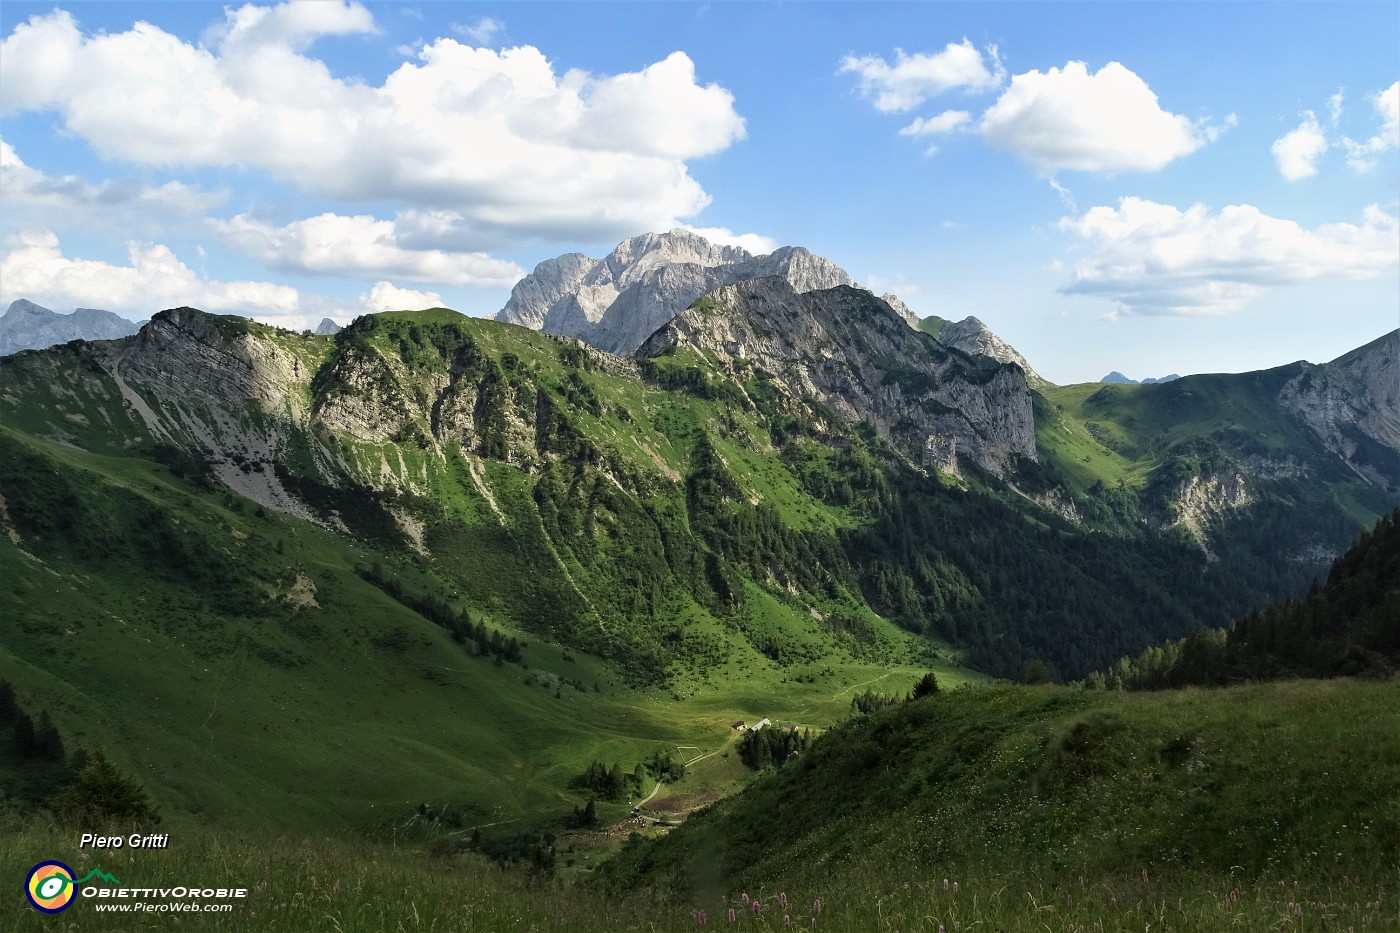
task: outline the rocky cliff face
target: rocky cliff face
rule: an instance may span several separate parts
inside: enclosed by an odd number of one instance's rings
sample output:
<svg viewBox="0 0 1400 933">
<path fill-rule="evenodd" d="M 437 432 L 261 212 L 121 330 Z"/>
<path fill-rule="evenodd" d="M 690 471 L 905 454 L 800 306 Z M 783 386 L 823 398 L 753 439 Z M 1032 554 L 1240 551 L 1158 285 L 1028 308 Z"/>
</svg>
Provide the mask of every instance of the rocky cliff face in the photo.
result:
<svg viewBox="0 0 1400 933">
<path fill-rule="evenodd" d="M 0 317 L 0 355 L 6 355 L 29 349 L 41 349 L 75 340 L 111 340 L 135 334 L 141 325 L 108 311 L 92 309 L 78 309 L 69 314 L 58 314 L 23 298 L 12 303 L 4 316 Z"/>
<path fill-rule="evenodd" d="M 784 394 L 789 409 L 830 430 L 840 430 L 825 413 L 832 412 L 853 423 L 868 421 L 913 463 L 948 468 L 959 454 L 1000 476 L 1013 469 L 1018 458 L 1036 459 L 1031 392 L 1020 368 L 947 350 L 929 336 L 912 330 L 888 303 L 850 285 L 801 294 L 782 277 L 745 280 L 718 289 L 651 336 L 636 353 L 639 358 L 655 358 L 685 347 L 711 354 L 742 382 L 760 373 Z"/>
<path fill-rule="evenodd" d="M 578 338 L 609 352 L 624 354 L 634 351 L 643 341 L 700 296 L 726 284 L 757 277 L 782 276 L 798 293 L 853 283 L 848 275 L 834 264 L 799 247 L 785 247 L 765 256 L 755 256 L 740 248 L 715 244 L 686 230 L 629 238 L 601 261 L 573 253 L 545 261 L 515 286 L 510 299 L 496 319 L 553 334 Z"/>
<path fill-rule="evenodd" d="M 1178 486 L 1170 504 L 1171 513 L 1163 523 L 1183 528 L 1209 555 L 1209 531 L 1211 524 L 1230 512 L 1247 507 L 1255 501 L 1256 497 L 1243 473 L 1235 469 L 1217 473 L 1189 477 Z"/>
<path fill-rule="evenodd" d="M 1315 432 L 1329 450 L 1341 457 L 1357 474 L 1389 492 L 1400 492 L 1400 331 L 1394 331 L 1329 363 L 1307 367 L 1282 387 L 1277 400 Z"/>
<path fill-rule="evenodd" d="M 896 295 L 887 293 L 881 296 L 881 300 L 885 301 L 910 327 L 916 330 L 920 329 L 921 319 Z"/>
<path fill-rule="evenodd" d="M 220 318 L 188 307 L 159 312 L 141 331 L 118 365 L 121 377 L 156 391 L 160 396 L 188 406 L 203 403 L 213 408 L 239 410 L 251 399 L 270 412 L 303 417 L 307 409 L 307 391 L 312 375 L 297 356 L 273 342 L 245 331 L 243 318 Z"/>
<path fill-rule="evenodd" d="M 1049 385 L 1048 381 L 1039 376 L 1022 355 L 987 327 L 984 323 L 974 316 L 969 316 L 961 321 L 945 323 L 936 338 L 944 345 L 971 355 L 982 355 L 1003 363 L 1012 363 L 1023 369 L 1031 385 Z"/>
</svg>

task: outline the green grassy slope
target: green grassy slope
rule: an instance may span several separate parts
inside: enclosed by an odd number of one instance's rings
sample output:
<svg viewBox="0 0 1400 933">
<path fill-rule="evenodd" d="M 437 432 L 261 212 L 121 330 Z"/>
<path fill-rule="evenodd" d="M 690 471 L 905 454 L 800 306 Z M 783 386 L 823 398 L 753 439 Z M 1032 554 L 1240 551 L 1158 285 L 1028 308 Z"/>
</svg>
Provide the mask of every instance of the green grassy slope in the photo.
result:
<svg viewBox="0 0 1400 933">
<path fill-rule="evenodd" d="M 1043 450 L 1050 451 L 1082 489 L 1096 482 L 1144 485 L 1151 471 L 1165 463 L 1177 444 L 1211 437 L 1263 455 L 1316 450 L 1317 442 L 1301 423 L 1290 417 L 1275 401 L 1279 388 L 1303 369 L 1299 363 L 1255 373 L 1190 376 L 1164 384 L 1137 385 L 1083 384 L 1046 388 L 1043 393 L 1056 414 L 1038 424 L 1038 442 Z"/>
<path fill-rule="evenodd" d="M 955 877 L 974 873 L 980 878 L 1098 879 L 1208 875 L 1254 879 L 1271 876 L 1372 878 L 1393 885 L 1400 823 L 1400 683 L 1302 682 L 1148 695 L 1047 688 L 997 688 L 947 692 L 874 714 L 826 733 L 806 754 L 746 791 L 695 816 L 663 841 L 626 851 L 610 869 L 619 884 L 645 879 L 690 890 L 828 883 L 841 890 L 843 877 Z"/>
<path fill-rule="evenodd" d="M 0 833 L 0 859 L 22 871 L 41 858 L 60 860 L 84 873 L 99 867 L 129 886 L 166 888 L 193 883 L 248 889 L 226 912 L 133 914 L 134 898 L 123 904 L 127 911 L 98 911 L 99 898 L 82 899 L 59 915 L 43 915 L 29 907 L 15 884 L 0 909 L 5 928 L 18 931 L 168 930 L 369 933 L 390 930 L 648 931 L 684 931 L 715 927 L 748 930 L 813 929 L 842 930 L 1011 930 L 1076 929 L 1137 933 L 1143 930 L 1340 930 L 1388 933 L 1400 925 L 1394 867 L 1352 877 L 1320 872 L 1245 880 L 1238 871 L 1210 875 L 1150 874 L 1127 878 L 1004 876 L 934 872 L 875 874 L 858 869 L 810 884 L 786 880 L 762 887 L 715 889 L 693 896 L 646 886 L 616 893 L 553 885 L 532 874 L 501 868 L 472 855 L 430 858 L 406 848 L 312 838 L 261 838 L 253 834 L 172 833 L 169 849 L 123 850 L 117 858 L 76 847 L 73 833 L 53 826 Z"/>
<path fill-rule="evenodd" d="M 521 666 L 473 656 L 443 631 L 355 574 L 370 559 L 384 560 L 410 589 L 451 595 L 452 589 L 425 560 L 408 559 L 258 506 L 234 495 L 198 488 L 147 459 L 88 452 L 0 429 L 8 501 L 0 541 L 0 676 L 13 684 L 27 709 L 49 711 L 69 748 L 103 749 L 139 776 L 172 822 L 384 833 L 405 820 L 420 802 L 451 809 L 464 828 L 505 821 L 547 825 L 586 799 L 568 784 L 595 758 L 631 767 L 658 748 L 717 748 L 727 740 L 732 719 L 768 715 L 824 726 L 848 708 L 847 686 L 881 677 L 912 684 L 925 665 L 873 663 L 832 648 L 780 665 L 754 650 L 732 626 L 693 608 L 685 630 L 716 645 L 716 659 L 678 668 L 672 688 L 628 689 L 614 664 L 537 640 L 520 620 L 472 601 L 474 620 L 529 641 Z M 786 624 L 796 645 L 810 636 L 786 605 L 757 590 L 744 624 L 762 632 Z M 959 682 L 969 675 L 941 661 L 940 674 Z M 604 805 L 613 817 L 626 808 Z"/>
</svg>

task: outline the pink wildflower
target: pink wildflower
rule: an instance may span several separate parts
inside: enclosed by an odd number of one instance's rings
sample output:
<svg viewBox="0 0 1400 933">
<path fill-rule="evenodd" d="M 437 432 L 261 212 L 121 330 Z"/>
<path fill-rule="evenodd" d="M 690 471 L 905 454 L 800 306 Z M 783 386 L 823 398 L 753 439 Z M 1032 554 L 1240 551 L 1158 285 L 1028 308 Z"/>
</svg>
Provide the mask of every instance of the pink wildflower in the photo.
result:
<svg viewBox="0 0 1400 933">
<path fill-rule="evenodd" d="M 791 919 L 790 915 L 784 915 L 784 922 L 783 920 L 785 926 L 791 926 Z"/>
<path fill-rule="evenodd" d="M 952 884 L 952 892 L 955 894 L 959 892 L 959 884 L 956 880 Z"/>
<path fill-rule="evenodd" d="M 707 924 L 707 914 L 703 909 L 698 912 L 697 919 L 697 925 L 703 926 Z"/>
<path fill-rule="evenodd" d="M 782 907 L 785 908 L 788 906 L 788 900 L 787 896 L 785 892 L 781 892 L 779 895 L 779 902 Z"/>
<path fill-rule="evenodd" d="M 759 915 L 761 909 L 761 905 L 758 900 L 754 900 L 751 905 L 753 912 L 756 916 Z"/>
<path fill-rule="evenodd" d="M 741 900 L 744 905 L 748 906 L 750 902 L 750 898 L 746 892 L 741 894 Z"/>
<path fill-rule="evenodd" d="M 821 913 L 822 905 L 820 899 L 815 899 L 813 905 L 813 909 L 814 913 L 818 915 Z"/>
<path fill-rule="evenodd" d="M 950 886 L 949 879 L 945 878 L 943 881 L 943 887 L 945 891 L 949 890 Z"/>
<path fill-rule="evenodd" d="M 737 919 L 735 909 L 731 907 L 729 908 L 727 918 L 729 923 L 735 923 Z"/>
</svg>

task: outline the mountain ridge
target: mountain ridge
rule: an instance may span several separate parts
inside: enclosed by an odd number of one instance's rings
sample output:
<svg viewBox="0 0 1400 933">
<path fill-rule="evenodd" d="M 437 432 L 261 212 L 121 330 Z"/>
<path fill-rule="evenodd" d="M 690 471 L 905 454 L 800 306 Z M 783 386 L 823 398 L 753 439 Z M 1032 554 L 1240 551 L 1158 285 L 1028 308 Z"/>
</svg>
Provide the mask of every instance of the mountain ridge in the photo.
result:
<svg viewBox="0 0 1400 933">
<path fill-rule="evenodd" d="M 1032 400 L 1023 369 L 1002 364 L 980 365 L 964 353 L 949 353 L 939 343 L 908 327 L 902 315 L 887 302 L 853 286 L 801 293 L 779 276 L 746 280 L 719 288 L 654 333 L 637 351 L 640 357 L 658 357 L 686 345 L 732 367 L 741 360 L 773 377 L 782 375 L 796 414 L 813 421 L 822 418 L 818 409 L 800 402 L 807 395 L 852 423 L 870 422 L 914 463 L 957 472 L 957 454 L 964 454 L 998 477 L 1013 468 L 1018 458 L 1036 459 Z"/>
<path fill-rule="evenodd" d="M 11 303 L 4 316 L 0 316 L 0 357 L 26 350 L 37 350 L 74 340 L 109 340 L 135 334 L 142 325 L 105 310 L 80 308 L 67 314 L 59 314 L 26 299 L 19 299 Z"/>
<path fill-rule="evenodd" d="M 784 247 L 757 257 L 741 247 L 718 245 L 683 228 L 661 234 L 650 233 L 626 239 L 600 261 L 574 252 L 542 262 L 512 289 L 511 298 L 494 319 L 554 334 L 578 338 L 609 352 L 629 354 L 674 316 L 704 294 L 720 286 L 748 278 L 782 275 L 800 292 L 854 284 L 848 274 L 833 263 L 801 247 Z"/>
</svg>

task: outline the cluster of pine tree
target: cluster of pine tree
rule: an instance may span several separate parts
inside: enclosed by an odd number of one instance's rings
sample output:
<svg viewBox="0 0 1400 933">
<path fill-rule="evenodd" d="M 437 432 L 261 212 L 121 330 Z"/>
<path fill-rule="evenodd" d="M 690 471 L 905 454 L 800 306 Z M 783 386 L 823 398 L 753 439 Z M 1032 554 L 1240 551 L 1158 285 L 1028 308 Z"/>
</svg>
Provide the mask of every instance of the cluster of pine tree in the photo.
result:
<svg viewBox="0 0 1400 933">
<path fill-rule="evenodd" d="M 1277 603 L 1262 611 L 1243 617 L 1232 628 L 1203 630 L 1181 640 L 1149 649 L 1135 659 L 1123 659 L 1108 670 L 1091 674 L 1084 682 L 1089 687 L 1136 690 L 1167 689 L 1191 685 L 1215 685 L 1290 677 L 1393 676 L 1400 670 L 1400 510 L 1394 511 L 1366 533 L 1334 563 L 1324 584 L 1315 585 L 1303 599 Z"/>
<path fill-rule="evenodd" d="M 868 715 L 882 709 L 895 705 L 900 702 L 900 698 L 892 695 L 880 694 L 870 689 L 868 689 L 853 697 L 851 705 L 854 710 L 861 715 Z"/>
<path fill-rule="evenodd" d="M 850 579 L 850 566 L 834 536 L 797 531 L 790 527 L 773 507 L 763 503 L 751 504 L 742 496 L 738 484 L 730 474 L 708 436 L 702 435 L 690 452 L 690 470 L 686 478 L 687 511 L 691 530 L 710 548 L 707 557 L 707 580 L 725 608 L 736 608 L 743 603 L 741 572 L 752 580 L 765 580 L 777 571 L 809 591 L 835 595 L 839 581 Z"/>
<path fill-rule="evenodd" d="M 433 594 L 416 594 L 406 589 L 382 564 L 376 562 L 370 565 L 357 567 L 358 575 L 424 618 L 449 632 L 455 641 L 465 646 L 474 655 L 486 655 L 511 663 L 521 663 L 523 647 L 517 638 L 504 636 L 498 631 L 472 620 L 467 610 L 456 611 L 442 598 Z"/>
<path fill-rule="evenodd" d="M 47 710 L 41 710 L 36 720 L 21 705 L 11 683 L 0 678 L 0 799 L 30 808 L 43 806 L 62 821 L 78 825 L 92 825 L 99 821 L 121 820 L 139 824 L 160 821 L 140 784 L 117 769 L 100 751 L 90 755 L 81 748 L 66 756 L 64 743 Z"/>
<path fill-rule="evenodd" d="M 739 742 L 738 753 L 741 761 L 751 769 L 760 770 L 772 767 L 781 767 L 786 761 L 804 751 L 810 744 L 812 738 L 808 730 L 802 730 L 768 727 L 761 729 L 748 731 Z"/>
<path fill-rule="evenodd" d="M 0 743 L 4 742 L 7 731 L 10 749 L 20 762 L 44 761 L 62 763 L 65 758 L 64 746 L 60 735 L 53 723 L 47 710 L 41 710 L 37 721 L 20 706 L 12 686 L 6 681 L 0 679 Z"/>
<path fill-rule="evenodd" d="M 669 750 L 659 749 L 644 764 L 645 770 L 653 776 L 659 783 L 672 783 L 680 780 L 685 776 L 686 770 L 684 762 L 674 757 Z"/>
<path fill-rule="evenodd" d="M 620 800 L 630 791 L 635 792 L 640 790 L 642 779 L 642 766 L 638 765 L 631 774 L 626 774 L 622 771 L 619 763 L 614 763 L 610 768 L 595 760 L 590 763 L 583 773 L 574 779 L 573 786 L 590 791 L 599 798 L 606 800 Z"/>
</svg>

